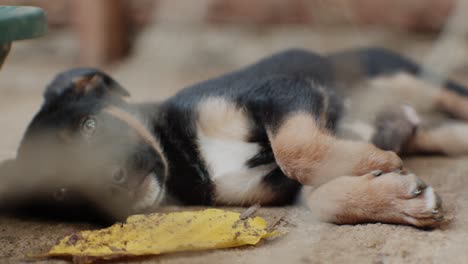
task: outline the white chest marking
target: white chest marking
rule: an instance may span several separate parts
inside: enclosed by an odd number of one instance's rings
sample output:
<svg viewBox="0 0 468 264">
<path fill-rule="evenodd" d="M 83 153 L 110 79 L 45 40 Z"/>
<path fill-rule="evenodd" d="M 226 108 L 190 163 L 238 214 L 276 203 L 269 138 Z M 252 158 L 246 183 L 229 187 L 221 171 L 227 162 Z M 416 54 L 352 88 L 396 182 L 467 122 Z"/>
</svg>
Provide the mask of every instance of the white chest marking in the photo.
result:
<svg viewBox="0 0 468 264">
<path fill-rule="evenodd" d="M 255 202 L 267 201 L 271 196 L 271 190 L 262 184 L 262 178 L 276 166 L 274 164 L 260 166 L 253 168 L 249 168 L 245 165 L 247 160 L 253 157 L 259 150 L 259 146 L 254 143 L 250 143 L 234 140 L 208 138 L 202 135 L 199 135 L 200 150 L 213 180 L 216 186 L 216 203 L 236 205 L 248 204 Z"/>
<path fill-rule="evenodd" d="M 260 146 L 255 143 L 250 143 L 246 141 L 248 134 L 250 122 L 243 110 L 232 103 L 222 98 L 208 98 L 199 104 L 198 109 L 197 131 L 199 150 L 206 164 L 208 170 L 215 185 L 215 202 L 222 204 L 240 205 L 249 204 L 255 202 L 268 202 L 273 196 L 271 189 L 264 185 L 262 182 L 263 177 L 275 167 L 275 164 L 260 166 L 253 168 L 246 167 L 246 162 L 260 151 Z"/>
</svg>

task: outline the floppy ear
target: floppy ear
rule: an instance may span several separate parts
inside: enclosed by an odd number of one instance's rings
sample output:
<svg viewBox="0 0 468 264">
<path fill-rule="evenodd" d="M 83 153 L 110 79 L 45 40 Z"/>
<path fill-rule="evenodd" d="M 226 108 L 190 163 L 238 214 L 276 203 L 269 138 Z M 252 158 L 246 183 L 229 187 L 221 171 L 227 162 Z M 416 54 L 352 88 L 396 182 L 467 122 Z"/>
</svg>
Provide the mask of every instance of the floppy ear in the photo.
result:
<svg viewBox="0 0 468 264">
<path fill-rule="evenodd" d="M 48 101 L 59 96 L 65 92 L 68 91 L 79 94 L 88 94 L 93 92 L 97 95 L 106 95 L 113 94 L 122 97 L 126 97 L 130 95 L 122 86 L 105 73 L 99 70 L 92 68 L 75 68 L 58 74 L 55 78 L 47 87 L 44 93 L 45 100 Z"/>
</svg>

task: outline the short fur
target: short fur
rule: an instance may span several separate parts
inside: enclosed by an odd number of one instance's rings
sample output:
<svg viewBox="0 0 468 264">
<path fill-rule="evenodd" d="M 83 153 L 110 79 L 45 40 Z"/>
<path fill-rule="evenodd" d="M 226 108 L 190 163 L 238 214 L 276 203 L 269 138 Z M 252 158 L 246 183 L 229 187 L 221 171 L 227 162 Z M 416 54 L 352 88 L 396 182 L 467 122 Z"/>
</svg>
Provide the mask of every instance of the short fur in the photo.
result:
<svg viewBox="0 0 468 264">
<path fill-rule="evenodd" d="M 451 146 L 453 140 L 443 136 L 468 132 L 467 126 L 434 128 L 433 118 L 443 112 L 464 119 L 468 118 L 468 89 L 448 79 L 440 89 L 430 89 L 431 84 L 418 78 L 421 70 L 417 64 L 395 53 L 380 48 L 368 48 L 323 55 L 301 50 L 288 50 L 271 56 L 243 69 L 187 87 L 166 101 L 152 104 L 129 104 L 124 99 L 129 93 L 106 74 L 94 69 L 75 69 L 62 73 L 49 85 L 44 94 L 45 102 L 28 127 L 15 160 L 3 166 L 17 178 L 10 179 L 11 190 L 24 190 L 10 200 L 29 197 L 31 193 L 47 197 L 58 190 L 67 190 L 58 203 L 62 203 L 71 197 L 89 201 L 107 214 L 119 218 L 137 212 L 154 210 L 160 205 L 174 202 L 187 205 L 285 205 L 296 201 L 304 185 L 313 185 L 319 188 L 310 194 L 307 187 L 302 192 L 311 209 L 322 219 L 337 223 L 381 222 L 428 226 L 436 225 L 443 217 L 440 199 L 434 191 L 413 174 L 402 170 L 400 155 L 434 151 L 449 154 L 468 154 L 468 144 Z M 414 99 L 423 94 L 429 99 L 424 104 Z M 386 102 L 382 104 L 370 103 L 383 95 Z M 5 197 L 14 195 L 5 190 Z"/>
</svg>

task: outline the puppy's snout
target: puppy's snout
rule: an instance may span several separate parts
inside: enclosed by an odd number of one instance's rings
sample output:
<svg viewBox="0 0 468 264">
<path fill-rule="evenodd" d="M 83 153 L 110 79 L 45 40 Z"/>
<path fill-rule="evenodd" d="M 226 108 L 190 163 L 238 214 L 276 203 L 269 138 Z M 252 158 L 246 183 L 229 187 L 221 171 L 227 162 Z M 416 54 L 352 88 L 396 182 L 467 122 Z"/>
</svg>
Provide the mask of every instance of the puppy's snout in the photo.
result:
<svg viewBox="0 0 468 264">
<path fill-rule="evenodd" d="M 128 176 L 126 170 L 121 168 L 118 168 L 113 172 L 112 177 L 113 182 L 120 185 L 126 183 Z"/>
<path fill-rule="evenodd" d="M 64 201 L 66 198 L 68 192 L 67 188 L 60 188 L 60 189 L 54 192 L 53 194 L 53 198 L 57 201 Z"/>
</svg>

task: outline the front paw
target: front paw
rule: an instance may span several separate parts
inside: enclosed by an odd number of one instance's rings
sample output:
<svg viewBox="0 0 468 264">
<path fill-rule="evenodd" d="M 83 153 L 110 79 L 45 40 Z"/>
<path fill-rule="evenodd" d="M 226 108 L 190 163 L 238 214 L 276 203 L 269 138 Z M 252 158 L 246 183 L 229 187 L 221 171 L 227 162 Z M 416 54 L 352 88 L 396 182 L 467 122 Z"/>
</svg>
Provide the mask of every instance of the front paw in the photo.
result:
<svg viewBox="0 0 468 264">
<path fill-rule="evenodd" d="M 376 170 L 380 170 L 385 173 L 392 172 L 399 169 L 402 169 L 403 165 L 403 162 L 399 156 L 395 152 L 391 151 L 383 151 L 373 146 L 371 146 L 364 154 L 362 159 L 358 162 L 353 170 L 353 175 L 363 175 L 371 172 Z"/>
<path fill-rule="evenodd" d="M 444 218 L 444 212 L 440 196 L 434 191 L 433 187 L 429 186 L 422 180 L 413 174 L 406 174 L 399 172 L 388 173 L 376 176 L 375 172 L 365 176 L 369 183 L 367 196 L 372 200 L 376 202 L 369 209 L 373 210 L 374 220 L 383 222 L 413 225 L 419 227 L 432 227 L 438 225 Z"/>
</svg>

